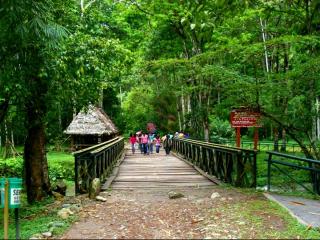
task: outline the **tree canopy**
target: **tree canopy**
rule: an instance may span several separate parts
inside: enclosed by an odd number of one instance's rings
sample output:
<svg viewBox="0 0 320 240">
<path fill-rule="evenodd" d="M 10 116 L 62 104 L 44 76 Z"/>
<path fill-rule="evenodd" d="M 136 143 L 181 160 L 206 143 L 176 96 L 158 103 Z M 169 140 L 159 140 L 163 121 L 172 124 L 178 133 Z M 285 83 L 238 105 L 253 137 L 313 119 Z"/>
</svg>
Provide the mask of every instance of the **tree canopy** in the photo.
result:
<svg viewBox="0 0 320 240">
<path fill-rule="evenodd" d="M 254 1 L 206 0 L 168 1 L 125 0 L 121 1 L 103 0 L 60 1 L 42 0 L 23 1 L 11 0 L 0 0 L 0 119 L 2 139 L 8 138 L 8 126 L 19 144 L 24 144 L 24 153 L 26 176 L 39 180 L 26 183 L 29 187 L 29 201 L 39 200 L 50 192 L 45 153 L 45 145 L 65 138 L 63 131 L 70 122 L 74 114 L 92 103 L 103 107 L 123 133 L 133 132 L 144 128 L 148 122 L 154 122 L 161 132 L 174 132 L 180 130 L 190 133 L 193 138 L 218 141 L 222 135 L 228 137 L 233 136 L 227 123 L 231 109 L 245 106 L 262 113 L 266 135 L 277 142 L 280 135 L 284 148 L 288 137 L 299 144 L 307 157 L 320 159 L 320 118 L 319 113 L 320 77 L 320 2 L 315 0 Z"/>
</svg>

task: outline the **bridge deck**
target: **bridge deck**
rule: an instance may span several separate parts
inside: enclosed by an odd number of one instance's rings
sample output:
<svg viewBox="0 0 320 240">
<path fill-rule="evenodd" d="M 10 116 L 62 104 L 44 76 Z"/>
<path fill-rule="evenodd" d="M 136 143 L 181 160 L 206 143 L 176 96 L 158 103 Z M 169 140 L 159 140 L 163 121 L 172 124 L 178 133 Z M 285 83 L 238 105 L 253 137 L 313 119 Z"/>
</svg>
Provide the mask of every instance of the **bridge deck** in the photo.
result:
<svg viewBox="0 0 320 240">
<path fill-rule="evenodd" d="M 163 150 L 158 154 L 144 155 L 138 152 L 132 155 L 131 151 L 127 151 L 126 157 L 120 166 L 119 173 L 111 185 L 112 189 L 123 189 L 146 188 L 166 188 L 189 187 L 202 187 L 215 185 L 215 184 L 197 172 L 194 168 L 183 161 L 171 155 L 166 156 Z"/>
</svg>

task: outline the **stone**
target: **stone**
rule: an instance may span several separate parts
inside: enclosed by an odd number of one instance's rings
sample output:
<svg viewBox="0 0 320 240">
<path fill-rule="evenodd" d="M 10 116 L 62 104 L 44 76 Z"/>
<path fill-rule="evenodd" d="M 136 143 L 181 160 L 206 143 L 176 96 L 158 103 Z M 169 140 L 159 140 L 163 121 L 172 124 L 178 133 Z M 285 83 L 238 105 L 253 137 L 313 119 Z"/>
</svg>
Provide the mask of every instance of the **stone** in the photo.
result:
<svg viewBox="0 0 320 240">
<path fill-rule="evenodd" d="M 171 191 L 167 193 L 169 194 L 168 195 L 169 199 L 175 199 L 184 197 L 184 195 L 183 194 L 178 192 Z"/>
<path fill-rule="evenodd" d="M 89 198 L 91 199 L 95 199 L 99 194 L 101 189 L 101 185 L 100 180 L 99 178 L 95 178 L 91 183 L 89 189 Z"/>
<path fill-rule="evenodd" d="M 49 230 L 49 232 L 54 233 L 55 232 L 57 228 L 55 227 L 50 227 Z"/>
<path fill-rule="evenodd" d="M 98 201 L 105 202 L 107 201 L 107 199 L 101 196 L 96 196 L 96 198 L 94 198 Z"/>
<path fill-rule="evenodd" d="M 62 201 L 64 197 L 63 195 L 57 192 L 53 191 L 52 192 L 52 193 L 55 199 L 59 201 Z"/>
<path fill-rule="evenodd" d="M 213 199 L 220 197 L 220 194 L 218 192 L 214 192 L 214 194 L 213 192 L 210 198 Z"/>
<path fill-rule="evenodd" d="M 63 204 L 62 207 L 63 208 L 70 208 L 71 206 L 71 204 L 65 203 L 67 204 Z"/>
<path fill-rule="evenodd" d="M 54 191 L 59 193 L 64 196 L 66 195 L 66 192 L 67 186 L 63 179 L 58 179 L 55 185 L 56 185 L 56 187 Z"/>
<path fill-rule="evenodd" d="M 30 240 L 35 239 L 43 239 L 43 238 L 42 234 L 38 233 L 33 235 L 29 238 Z"/>
<path fill-rule="evenodd" d="M 81 204 L 74 204 L 70 206 L 69 209 L 73 212 L 79 212 L 83 209 L 82 208 Z"/>
<path fill-rule="evenodd" d="M 64 219 L 66 219 L 70 216 L 68 215 L 73 215 L 74 213 L 68 208 L 62 208 L 62 209 L 58 211 L 57 215 L 61 218 Z"/>
<path fill-rule="evenodd" d="M 42 233 L 42 236 L 46 238 L 52 237 L 52 232 L 48 231 L 50 232 L 46 232 Z"/>
<path fill-rule="evenodd" d="M 55 222 L 51 222 L 48 224 L 48 228 L 52 227 L 56 228 L 57 227 L 61 227 L 65 226 L 65 223 L 63 222 L 57 221 Z"/>
</svg>

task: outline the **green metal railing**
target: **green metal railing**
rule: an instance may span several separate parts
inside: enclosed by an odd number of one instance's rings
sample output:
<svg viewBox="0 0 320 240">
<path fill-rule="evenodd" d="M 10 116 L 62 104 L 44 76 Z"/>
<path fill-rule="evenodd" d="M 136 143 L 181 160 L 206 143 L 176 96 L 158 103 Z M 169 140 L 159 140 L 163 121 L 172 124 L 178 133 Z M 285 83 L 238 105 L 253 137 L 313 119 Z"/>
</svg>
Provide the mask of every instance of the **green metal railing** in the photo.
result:
<svg viewBox="0 0 320 240">
<path fill-rule="evenodd" d="M 274 142 L 259 142 L 257 146 L 257 149 L 260 151 L 273 151 L 274 149 Z M 301 146 L 299 144 L 291 143 L 286 143 L 286 152 L 296 153 L 298 152 L 302 152 Z M 251 141 L 241 141 L 241 148 L 252 149 L 254 148 L 254 143 Z M 229 146 L 235 146 L 236 144 L 236 142 L 231 140 L 224 142 L 224 145 Z M 279 151 L 281 151 L 282 143 L 279 141 L 278 147 Z M 311 146 L 307 146 L 308 149 L 311 149 Z"/>
<path fill-rule="evenodd" d="M 232 147 L 200 141 L 188 139 L 173 139 L 173 151 L 180 155 L 185 159 L 209 174 L 215 176 L 222 181 L 238 187 L 256 187 L 256 178 L 257 172 L 256 159 L 257 151 Z"/>
<path fill-rule="evenodd" d="M 291 155 L 281 153 L 272 151 L 266 153 L 269 154 L 268 159 L 264 160 L 268 163 L 267 177 L 268 175 L 267 182 L 267 188 L 270 192 L 271 180 L 271 171 L 273 167 L 283 174 L 308 191 L 315 194 L 320 194 L 320 161 Z M 312 183 L 313 189 L 309 189 L 305 184 L 301 182 L 294 176 L 279 166 L 285 166 L 297 170 L 302 170 L 310 172 L 310 182 Z"/>
<path fill-rule="evenodd" d="M 76 194 L 88 192 L 91 181 L 95 178 L 99 178 L 101 182 L 105 181 L 112 171 L 114 166 L 117 161 L 121 156 L 124 150 L 124 137 L 117 137 L 111 140 L 74 152 L 73 154 L 75 158 L 75 192 Z"/>
</svg>

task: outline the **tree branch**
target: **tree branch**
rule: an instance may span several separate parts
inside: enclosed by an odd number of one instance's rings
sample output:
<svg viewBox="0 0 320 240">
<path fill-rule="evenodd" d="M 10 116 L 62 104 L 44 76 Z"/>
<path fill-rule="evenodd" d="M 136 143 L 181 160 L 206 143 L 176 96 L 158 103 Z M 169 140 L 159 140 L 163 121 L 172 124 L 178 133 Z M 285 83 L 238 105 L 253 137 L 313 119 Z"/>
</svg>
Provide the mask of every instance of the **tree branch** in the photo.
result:
<svg viewBox="0 0 320 240">
<path fill-rule="evenodd" d="M 136 6 L 137 9 L 142 12 L 148 15 L 153 16 L 154 16 L 154 15 L 146 11 L 140 7 L 138 3 L 134 0 L 130 0 L 131 3 L 135 6 Z"/>
</svg>

